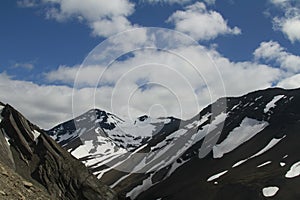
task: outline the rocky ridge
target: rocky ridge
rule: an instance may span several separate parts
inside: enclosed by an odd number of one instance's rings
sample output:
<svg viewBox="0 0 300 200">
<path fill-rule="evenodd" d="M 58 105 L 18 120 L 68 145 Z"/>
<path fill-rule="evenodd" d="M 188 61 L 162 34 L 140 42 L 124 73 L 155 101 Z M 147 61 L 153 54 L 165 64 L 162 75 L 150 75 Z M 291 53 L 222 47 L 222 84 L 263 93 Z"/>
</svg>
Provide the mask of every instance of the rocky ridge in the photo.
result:
<svg viewBox="0 0 300 200">
<path fill-rule="evenodd" d="M 49 195 L 51 199 L 72 200 L 94 200 L 110 200 L 117 199 L 116 195 L 109 187 L 105 185 L 92 174 L 81 162 L 77 160 L 59 145 L 42 130 L 38 127 L 30 122 L 20 113 L 8 104 L 0 103 L 1 118 L 0 119 L 0 161 L 1 165 L 12 170 L 21 177 L 26 181 L 32 183 L 36 187 L 44 188 L 47 192 L 44 196 Z M 4 196 L 8 193 L 3 190 Z"/>
</svg>

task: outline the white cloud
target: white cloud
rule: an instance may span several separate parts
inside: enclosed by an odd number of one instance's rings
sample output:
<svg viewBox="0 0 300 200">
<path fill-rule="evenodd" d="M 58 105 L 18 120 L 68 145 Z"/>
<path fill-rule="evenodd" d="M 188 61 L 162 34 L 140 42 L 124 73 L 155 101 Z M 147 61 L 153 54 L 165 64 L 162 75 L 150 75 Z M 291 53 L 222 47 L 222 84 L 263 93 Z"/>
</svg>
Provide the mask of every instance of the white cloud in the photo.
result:
<svg viewBox="0 0 300 200">
<path fill-rule="evenodd" d="M 140 0 L 141 3 L 145 3 L 158 4 L 158 3 L 163 4 L 185 4 L 190 2 L 194 0 Z"/>
<path fill-rule="evenodd" d="M 294 55 L 288 52 L 282 47 L 280 45 L 278 42 L 270 41 L 268 42 L 262 42 L 259 47 L 255 50 L 254 55 L 257 60 L 262 59 L 268 62 L 273 62 L 274 60 L 276 64 L 281 68 L 291 73 L 296 73 L 300 72 L 300 56 Z"/>
<path fill-rule="evenodd" d="M 165 114 L 183 118 L 193 117 L 203 107 L 222 96 L 240 95 L 255 90 L 271 87 L 275 81 L 282 87 L 295 87 L 299 81 L 299 76 L 295 73 L 299 72 L 299 56 L 290 54 L 276 42 L 263 42 L 254 53 L 256 60 L 263 59 L 269 62 L 275 61 L 281 68 L 275 68 L 255 62 L 233 62 L 221 55 L 214 49 L 194 45 L 171 34 L 161 33 L 159 39 L 140 28 L 137 33 L 125 32 L 117 37 L 113 37 L 110 43 L 105 43 L 112 48 L 108 52 L 98 51 L 93 52 L 89 56 L 93 62 L 83 63 L 83 65 L 67 66 L 61 66 L 56 70 L 46 73 L 45 77 L 50 83 L 57 82 L 68 85 L 75 84 L 75 87 L 51 85 L 39 85 L 31 82 L 14 80 L 4 73 L 0 74 L 0 85 L 1 101 L 12 104 L 31 120 L 44 128 L 49 128 L 60 122 L 78 115 L 94 107 L 100 108 L 114 113 L 122 117 L 127 116 L 135 117 L 149 112 L 154 105 L 162 105 Z M 38 1 L 23 0 L 23 7 L 43 6 L 47 9 L 47 18 L 53 18 L 59 21 L 77 19 L 84 21 L 92 28 L 93 34 L 106 37 L 114 33 L 134 27 L 126 18 L 134 12 L 134 5 L 127 0 L 115 0 L 109 3 L 105 0 L 46 0 Z M 208 40 L 224 34 L 240 34 L 241 30 L 236 27 L 230 28 L 220 13 L 207 9 L 204 3 L 198 2 L 187 7 L 182 11 L 175 11 L 168 21 L 174 23 L 176 30 L 187 33 L 198 40 Z M 108 69 L 105 64 L 95 62 L 104 59 L 110 60 L 114 54 L 121 56 L 123 52 L 131 52 L 131 56 L 124 60 L 114 61 Z M 179 42 L 183 46 L 176 46 Z M 157 47 L 151 49 L 145 47 Z M 290 73 L 284 73 L 284 69 Z"/>
<path fill-rule="evenodd" d="M 204 0 L 204 2 L 208 5 L 214 5 L 216 1 L 217 0 Z"/>
<path fill-rule="evenodd" d="M 206 40 L 213 39 L 220 35 L 230 34 L 237 35 L 241 33 L 241 31 L 238 27 L 230 28 L 220 13 L 207 9 L 204 3 L 198 2 L 194 4 L 187 6 L 184 11 L 179 10 L 172 14 L 167 21 L 174 24 L 177 31 L 180 31 L 185 33 L 197 40 Z"/>
<path fill-rule="evenodd" d="M 90 25 L 93 31 L 93 35 L 107 37 L 115 33 L 118 33 L 122 31 L 134 28 L 134 26 L 138 26 L 137 25 L 133 25 L 128 21 L 126 17 L 122 16 L 117 16 L 115 17 L 110 18 L 112 19 L 107 19 L 99 20 L 92 22 Z"/>
<path fill-rule="evenodd" d="M 39 85 L 26 81 L 14 80 L 4 74 L 0 74 L 0 85 L 1 101 L 12 104 L 31 120 L 44 128 L 49 128 L 65 120 L 69 119 L 95 107 L 114 113 L 123 118 L 127 116 L 133 118 L 145 114 L 151 113 L 151 109 L 156 106 L 163 108 L 158 110 L 158 114 L 177 117 L 186 119 L 194 116 L 203 108 L 220 97 L 226 96 L 239 95 L 255 90 L 271 87 L 273 83 L 282 81 L 283 70 L 254 62 L 233 62 L 221 55 L 214 49 L 210 49 L 194 42 L 190 43 L 184 38 L 182 34 L 175 31 L 169 32 L 165 29 L 137 29 L 137 33 L 128 32 L 112 37 L 104 42 L 91 52 L 82 65 L 76 65 L 72 67 L 61 66 L 56 70 L 46 73 L 45 75 L 50 84 L 59 82 L 68 85 L 74 84 L 74 88 L 68 86 L 46 85 Z M 125 54 L 122 52 L 129 52 L 131 56 L 121 59 L 114 59 Z M 275 53 L 267 53 L 268 58 Z M 256 55 L 266 55 L 261 52 Z M 285 74 L 284 78 L 291 77 Z M 270 52 L 283 52 L 273 50 Z M 104 50 L 101 45 L 105 46 Z"/>
<path fill-rule="evenodd" d="M 300 84 L 300 74 L 295 74 L 297 75 L 294 75 L 285 79 L 281 80 L 277 85 L 279 87 L 285 88 L 288 89 L 292 89 L 299 88 Z"/>
<path fill-rule="evenodd" d="M 36 7 L 37 5 L 37 4 L 36 0 L 18 0 L 17 3 L 17 4 L 19 7 L 28 8 Z"/>
<path fill-rule="evenodd" d="M 34 64 L 31 62 L 19 62 L 15 63 L 10 67 L 15 68 L 23 68 L 29 70 L 35 69 L 34 68 Z"/>
<path fill-rule="evenodd" d="M 140 3 L 144 3 L 157 4 L 185 4 L 195 1 L 193 0 L 140 0 Z M 203 0 L 203 2 L 204 2 L 208 5 L 214 5 L 216 0 Z"/>
<path fill-rule="evenodd" d="M 270 2 L 278 6 L 281 6 L 285 4 L 291 0 L 270 0 Z"/>
<path fill-rule="evenodd" d="M 196 115 L 200 109 L 222 96 L 240 95 L 250 91 L 267 88 L 272 86 L 273 82 L 280 80 L 281 74 L 281 70 L 265 65 L 249 62 L 233 62 L 219 54 L 216 50 L 207 48 L 203 46 L 184 45 L 169 51 L 162 51 L 155 49 L 142 49 L 132 52 L 131 56 L 124 60 L 118 60 L 111 64 L 107 69 L 102 65 L 92 66 L 88 65 L 69 67 L 61 67 L 57 70 L 49 73 L 47 76 L 49 80 L 63 82 L 70 84 L 76 81 L 78 88 L 89 87 L 92 94 L 86 94 L 89 98 L 83 99 L 82 93 L 77 93 L 73 96 L 74 112 L 79 114 L 84 111 L 82 107 L 83 102 L 90 105 L 97 101 L 97 105 L 122 117 L 128 116 L 134 117 L 148 113 L 154 105 L 159 105 L 163 107 L 162 114 L 169 116 L 174 116 L 186 119 Z M 256 81 L 250 81 L 254 76 Z M 96 55 L 90 54 L 91 59 Z M 76 75 L 76 70 L 80 70 L 78 74 Z M 101 87 L 95 87 L 96 84 Z M 170 40 L 174 41 L 171 37 Z"/>
<path fill-rule="evenodd" d="M 129 116 L 133 118 L 151 112 L 151 108 L 155 105 L 161 105 L 165 111 L 159 110 L 162 115 L 188 118 L 198 113 L 200 109 L 215 100 L 219 97 L 227 95 L 239 95 L 254 90 L 266 88 L 271 86 L 272 82 L 277 80 L 280 73 L 279 71 L 268 66 L 245 62 L 243 63 L 233 63 L 214 52 L 208 50 L 195 48 L 185 48 L 178 50 L 185 57 L 195 64 L 197 70 L 179 58 L 173 55 L 161 52 L 141 52 L 131 59 L 120 63 L 116 63 L 112 70 L 106 73 L 105 77 L 111 79 L 116 84 L 110 86 L 92 87 L 86 86 L 82 88 L 74 88 L 65 86 L 49 85 L 40 85 L 27 81 L 14 80 L 5 74 L 0 74 L 0 85 L 1 101 L 5 103 L 9 103 L 25 115 L 30 120 L 45 129 L 50 128 L 57 124 L 80 114 L 94 107 L 110 111 L 124 118 Z M 60 81 L 74 81 L 76 74 L 76 70 L 80 68 L 76 65 L 74 68 L 70 67 L 61 67 L 55 72 L 51 72 L 49 76 L 55 81 L 55 77 Z M 97 76 L 99 69 L 91 67 L 87 67 L 80 71 L 79 81 L 84 81 L 83 76 L 87 79 L 91 79 L 91 83 L 98 80 Z M 226 92 L 222 91 L 223 86 L 215 67 L 206 53 L 210 54 L 215 62 L 218 66 L 225 86 Z M 138 66 L 143 63 L 149 64 L 133 69 L 128 65 Z M 144 90 L 138 89 L 144 83 L 149 84 Z M 153 59 L 157 60 L 157 64 L 151 62 L 150 55 Z M 250 81 L 254 76 L 256 81 Z M 122 74 L 125 70 L 128 74 Z M 155 83 L 152 86 L 149 82 Z"/>
<path fill-rule="evenodd" d="M 62 0 L 58 1 L 46 1 L 51 7 L 57 10 L 53 16 L 51 14 L 50 17 L 61 19 L 66 19 L 74 17 L 81 16 L 85 19 L 89 21 L 94 21 L 99 20 L 103 18 L 108 18 L 116 16 L 127 16 L 133 13 L 134 9 L 134 5 L 126 0 L 115 0 L 109 3 L 105 0 L 84 0 L 86 1 L 78 0 Z"/>
<path fill-rule="evenodd" d="M 208 5 L 214 5 L 216 2 L 216 0 L 202 0 Z"/>
<path fill-rule="evenodd" d="M 76 19 L 80 21 L 85 21 L 92 30 L 94 35 L 105 37 L 107 37 L 111 35 L 134 27 L 126 18 L 134 12 L 134 4 L 127 0 L 113 0 L 108 3 L 107 0 L 84 0 L 86 1 L 78 0 L 44 0 L 40 1 L 34 0 L 21 0 L 17 2 L 19 6 L 26 7 L 40 6 L 46 10 L 45 14 L 47 18 L 56 20 L 60 22 L 73 19 Z"/>
<path fill-rule="evenodd" d="M 292 43 L 297 42 L 295 41 L 300 41 L 300 17 L 294 17 L 292 18 L 274 18 L 274 21 L 275 29 L 278 29 L 282 31 Z"/>
<path fill-rule="evenodd" d="M 279 8 L 284 12 L 284 16 L 275 16 L 273 19 L 273 26 L 274 30 L 278 30 L 284 33 L 285 36 L 293 43 L 300 40 L 300 2 L 295 0 L 270 0 L 270 2 Z"/>
<path fill-rule="evenodd" d="M 61 86 L 40 86 L 35 84 L 31 82 L 23 81 L 13 80 L 7 75 L 2 73 L 0 76 L 0 89 L 1 97 L 0 101 L 4 103 L 9 103 L 28 117 L 33 122 L 39 125 L 44 128 L 48 128 L 56 123 L 67 119 L 71 117 L 70 113 L 72 113 L 70 108 L 71 102 L 70 97 L 72 93 L 72 89 L 67 87 Z"/>
<path fill-rule="evenodd" d="M 95 65 L 91 66 L 85 66 L 83 71 L 82 69 L 81 71 L 81 65 L 77 65 L 72 67 L 64 66 L 59 66 L 57 70 L 46 73 L 46 79 L 51 82 L 58 82 L 63 83 L 74 84 L 76 77 L 78 77 L 77 79 L 78 83 L 82 86 L 86 85 L 91 86 L 97 84 L 98 79 L 101 74 L 103 71 L 103 67 Z M 80 73 L 80 76 L 77 76 L 77 73 Z"/>
<path fill-rule="evenodd" d="M 108 95 L 111 90 L 104 87 L 99 90 L 95 93 L 95 89 L 87 87 L 86 88 L 76 89 L 67 86 L 47 85 L 39 85 L 32 82 L 15 80 L 4 73 L 0 73 L 0 92 L 1 94 L 0 101 L 4 103 L 8 103 L 14 107 L 27 117 L 28 119 L 42 128 L 47 129 L 51 128 L 59 123 L 72 118 L 94 107 L 109 110 L 110 95 Z M 81 104 L 76 104 L 76 109 L 73 109 L 73 99 L 76 98 L 77 102 L 81 102 Z M 98 100 L 95 105 L 94 98 Z"/>
<path fill-rule="evenodd" d="M 238 96 L 248 92 L 253 91 L 260 89 L 264 89 L 270 87 L 272 87 L 272 83 L 280 79 L 282 73 L 279 69 L 273 68 L 269 66 L 250 62 L 240 62 L 234 63 L 225 58 L 219 58 L 217 61 L 218 65 L 224 67 L 224 70 L 220 69 L 225 86 L 226 90 L 226 94 L 230 96 Z M 254 78 L 255 76 L 255 81 L 248 81 Z"/>
</svg>

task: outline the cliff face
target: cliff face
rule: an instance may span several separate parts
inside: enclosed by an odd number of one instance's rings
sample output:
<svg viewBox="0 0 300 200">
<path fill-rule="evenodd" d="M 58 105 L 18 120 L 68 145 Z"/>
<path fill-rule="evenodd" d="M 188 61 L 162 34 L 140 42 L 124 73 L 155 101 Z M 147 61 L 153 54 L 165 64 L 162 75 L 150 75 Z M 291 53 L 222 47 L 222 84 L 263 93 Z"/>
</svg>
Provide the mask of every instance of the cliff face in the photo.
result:
<svg viewBox="0 0 300 200">
<path fill-rule="evenodd" d="M 0 103 L 1 118 L 0 119 L 0 162 L 20 175 L 25 179 L 33 183 L 33 184 L 42 186 L 48 191 L 51 196 L 51 199 L 78 200 L 86 199 L 89 200 L 95 199 L 100 200 L 111 200 L 116 199 L 115 193 L 107 186 L 102 183 L 94 176 L 90 172 L 82 163 L 73 157 L 39 128 L 30 122 L 11 106 Z"/>
</svg>

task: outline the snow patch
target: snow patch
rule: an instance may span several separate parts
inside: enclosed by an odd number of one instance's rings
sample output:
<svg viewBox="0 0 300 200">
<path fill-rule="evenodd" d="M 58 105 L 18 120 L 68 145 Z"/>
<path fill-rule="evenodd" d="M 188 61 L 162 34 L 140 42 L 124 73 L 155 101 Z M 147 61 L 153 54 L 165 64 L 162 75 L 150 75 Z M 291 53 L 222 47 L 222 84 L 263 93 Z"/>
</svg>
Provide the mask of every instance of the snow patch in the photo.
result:
<svg viewBox="0 0 300 200">
<path fill-rule="evenodd" d="M 263 189 L 262 191 L 264 196 L 267 197 L 271 197 L 275 195 L 276 195 L 276 194 L 279 190 L 279 188 L 275 186 L 269 186 L 271 187 L 267 187 L 263 188 Z"/>
<path fill-rule="evenodd" d="M 290 170 L 286 173 L 285 177 L 288 178 L 292 178 L 296 177 L 300 175 L 300 161 L 296 163 L 291 166 Z"/>
<path fill-rule="evenodd" d="M 234 106 L 233 106 L 231 110 L 235 110 L 237 108 L 241 105 L 241 102 L 238 103 L 240 104 L 238 104 Z"/>
<path fill-rule="evenodd" d="M 1 106 L 0 104 L 0 124 L 3 118 L 1 114 L 3 110 L 4 106 Z"/>
<path fill-rule="evenodd" d="M 212 122 L 212 123 L 210 124 L 215 126 L 223 122 L 224 122 L 227 117 L 228 114 L 226 113 L 221 112 L 223 113 L 220 114 L 216 117 L 215 118 Z"/>
<path fill-rule="evenodd" d="M 209 113 L 205 114 L 204 116 L 202 116 L 200 120 L 197 120 L 191 123 L 186 125 L 185 128 L 191 129 L 199 126 L 208 120 L 211 115 L 211 113 Z"/>
<path fill-rule="evenodd" d="M 114 188 L 115 187 L 121 182 L 127 178 L 132 174 L 130 173 L 126 175 L 121 178 L 119 178 L 116 182 L 109 186 L 110 188 Z"/>
<path fill-rule="evenodd" d="M 249 140 L 266 127 L 268 126 L 268 122 L 260 121 L 246 117 L 241 123 L 239 127 L 237 127 L 230 132 L 225 140 L 219 144 L 215 145 L 213 148 L 213 157 L 216 158 L 220 158 L 225 154 L 230 152 L 242 144 Z"/>
<path fill-rule="evenodd" d="M 258 152 L 252 156 L 251 155 L 250 159 L 258 156 L 264 153 L 273 147 L 283 139 L 287 136 L 284 135 L 282 138 L 278 139 L 274 138 L 262 149 Z"/>
<path fill-rule="evenodd" d="M 10 141 L 9 143 L 10 138 L 5 132 L 2 128 L 2 132 L 4 133 L 4 137 L 8 145 L 9 147 L 10 145 Z"/>
<path fill-rule="evenodd" d="M 146 179 L 145 179 L 141 185 L 139 185 L 131 190 L 131 191 L 126 194 L 126 197 L 130 197 L 131 199 L 135 199 L 141 192 L 145 191 L 150 188 L 153 184 L 152 182 L 152 178 L 153 174 L 151 175 Z"/>
<path fill-rule="evenodd" d="M 154 135 L 159 132 L 164 125 L 168 123 L 170 123 L 171 120 L 167 118 L 162 118 L 154 119 L 150 117 L 149 117 L 143 121 L 138 120 L 138 119 L 134 121 L 129 120 L 127 121 L 120 121 L 116 123 L 114 123 L 116 127 L 115 128 L 111 130 L 105 129 L 104 131 L 108 134 L 110 138 L 112 138 L 117 145 L 127 147 L 128 150 L 133 150 L 137 147 L 141 146 L 144 142 L 148 140 Z M 113 122 L 112 117 L 111 115 L 108 120 L 108 124 L 109 123 Z M 114 116 L 114 119 L 116 122 L 117 118 L 116 120 Z"/>
<path fill-rule="evenodd" d="M 100 134 L 102 131 L 101 127 L 97 127 L 95 130 L 95 133 Z"/>
<path fill-rule="evenodd" d="M 256 101 L 262 98 L 264 96 L 260 96 L 254 99 L 256 100 L 253 101 Z"/>
<path fill-rule="evenodd" d="M 136 155 L 137 151 L 138 152 L 146 146 L 148 145 L 146 144 L 143 145 L 135 150 L 130 154 L 129 155 L 126 159 L 116 163 L 116 164 L 113 165 L 103 170 L 99 171 L 100 172 L 97 176 L 98 179 L 101 179 L 104 174 L 112 169 L 116 169 L 119 165 L 120 166 L 127 161 L 131 159 L 132 156 Z M 100 165 L 103 165 L 110 161 L 107 161 L 103 163 L 100 163 Z M 117 154 L 116 157 L 122 156 L 122 154 L 120 155 Z M 111 160 L 114 159 L 113 157 Z M 125 149 L 124 151 L 126 151 Z M 126 153 L 128 153 L 127 151 Z M 125 154 L 124 152 L 123 154 Z M 97 167 L 96 165 L 95 167 Z"/>
<path fill-rule="evenodd" d="M 210 182 L 222 176 L 228 172 L 228 170 L 226 170 L 224 171 L 219 173 L 212 176 L 207 179 L 207 182 Z"/>
<path fill-rule="evenodd" d="M 232 166 L 232 168 L 234 168 L 242 164 L 248 160 L 249 159 L 247 159 L 239 161 Z"/>
<path fill-rule="evenodd" d="M 283 137 L 279 139 L 273 138 L 265 147 L 255 154 L 246 159 L 239 161 L 235 164 L 232 167 L 234 168 L 253 158 L 258 156 L 264 153 L 273 147 L 283 139 L 287 136 L 284 135 Z"/>
<path fill-rule="evenodd" d="M 85 141 L 84 144 L 75 149 L 71 154 L 78 159 L 79 159 L 87 155 L 88 155 L 88 149 L 91 149 L 93 146 L 93 141 Z"/>
<path fill-rule="evenodd" d="M 35 130 L 33 130 L 32 133 L 34 137 L 34 141 L 36 141 L 38 137 L 39 137 L 41 133 L 39 131 Z"/>
<path fill-rule="evenodd" d="M 269 111 L 270 109 L 275 107 L 276 106 L 276 102 L 280 101 L 279 100 L 285 96 L 286 95 L 278 95 L 274 97 L 273 100 L 272 100 L 268 103 L 264 109 L 264 113 L 270 112 Z"/>
<path fill-rule="evenodd" d="M 261 164 L 256 167 L 259 168 L 260 168 L 267 165 L 273 163 L 271 161 L 267 161 L 267 162 Z"/>
<path fill-rule="evenodd" d="M 287 164 L 284 162 L 280 162 L 280 166 L 283 167 Z"/>
</svg>

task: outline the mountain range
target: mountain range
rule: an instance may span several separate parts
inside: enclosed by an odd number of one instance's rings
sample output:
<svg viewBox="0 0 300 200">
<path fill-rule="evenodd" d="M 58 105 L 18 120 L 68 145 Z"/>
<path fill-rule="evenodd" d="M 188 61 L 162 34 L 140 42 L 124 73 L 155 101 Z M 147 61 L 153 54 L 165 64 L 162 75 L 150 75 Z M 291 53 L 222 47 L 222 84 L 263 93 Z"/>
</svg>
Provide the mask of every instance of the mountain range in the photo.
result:
<svg viewBox="0 0 300 200">
<path fill-rule="evenodd" d="M 277 88 L 273 88 L 252 92 L 240 97 L 224 97 L 209 105 L 192 118 L 187 120 L 183 120 L 172 117 L 152 118 L 146 115 L 140 117 L 134 120 L 124 120 L 113 114 L 97 109 L 93 109 L 73 119 L 58 125 L 46 132 L 59 144 L 76 158 L 86 165 L 96 177 L 115 191 L 121 199 L 141 199 L 145 200 L 162 199 L 263 199 L 271 197 L 275 199 L 300 199 L 300 193 L 298 189 L 300 184 L 300 153 L 297 148 L 299 144 L 300 116 L 300 89 L 288 90 Z"/>
<path fill-rule="evenodd" d="M 300 124 L 300 89 L 288 90 L 277 88 L 255 91 L 240 97 L 224 97 L 202 109 L 197 115 L 187 120 L 170 117 L 153 118 L 145 115 L 132 120 L 125 120 L 111 113 L 97 109 L 93 109 L 73 119 L 60 124 L 49 130 L 43 130 L 29 121 L 9 104 L 0 103 L 0 178 L 0 199 L 92 199 L 99 200 L 128 199 L 157 200 L 168 199 L 175 200 L 187 199 L 191 200 L 206 199 L 220 200 L 225 199 L 285 199 L 289 200 L 300 199 L 300 153 L 298 149 Z"/>
</svg>

